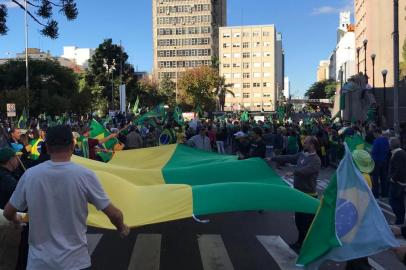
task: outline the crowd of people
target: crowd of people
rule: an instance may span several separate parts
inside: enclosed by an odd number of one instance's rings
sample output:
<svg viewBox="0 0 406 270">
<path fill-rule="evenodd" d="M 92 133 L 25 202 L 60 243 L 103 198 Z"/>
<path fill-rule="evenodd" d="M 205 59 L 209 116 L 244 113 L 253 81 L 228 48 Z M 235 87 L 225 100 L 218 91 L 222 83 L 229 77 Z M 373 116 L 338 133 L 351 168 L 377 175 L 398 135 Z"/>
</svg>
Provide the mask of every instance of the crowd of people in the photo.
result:
<svg viewBox="0 0 406 270">
<path fill-rule="evenodd" d="M 4 121 L 0 133 L 0 208 L 5 210 L 4 215 L 10 220 L 18 224 L 23 222 L 17 212 L 29 209 L 30 219 L 29 234 L 26 226 L 23 230 L 17 269 L 25 269 L 27 261 L 39 269 L 46 264 L 67 266 L 75 264 L 76 269 L 85 269 L 91 265 L 88 257 L 82 255 L 81 260 L 73 262 L 74 253 L 64 261 L 53 260 L 48 255 L 59 257 L 58 250 L 54 250 L 57 245 L 51 236 L 47 249 L 51 250 L 45 258 L 50 258 L 47 262 L 35 260 L 35 256 L 41 253 L 41 240 L 35 236 L 46 233 L 42 227 L 44 223 L 48 223 L 50 235 L 66 235 L 66 232 L 81 231 L 75 237 L 77 245 L 83 246 L 85 242 L 83 233 L 86 219 L 86 201 L 94 204 L 98 209 L 103 210 L 123 236 L 129 233 L 123 221 L 122 213 L 108 199 L 96 177 L 92 172 L 77 167 L 69 161 L 72 154 L 95 160 L 102 161 L 100 153 L 136 149 L 170 143 L 181 143 L 200 150 L 235 155 L 240 159 L 261 158 L 280 167 L 287 163 L 296 164 L 295 170 L 289 176 L 293 177 L 295 188 L 318 199 L 317 180 L 321 168 L 337 165 L 343 155 L 345 138 L 357 136 L 366 142 L 361 149 L 353 149 L 353 160 L 364 176 L 376 199 L 381 198 L 389 202 L 396 217 L 394 225 L 403 226 L 405 219 L 406 155 L 406 129 L 402 130 L 400 136 L 396 137 L 393 130 L 382 130 L 373 124 L 332 122 L 326 117 L 317 117 L 297 121 L 270 119 L 259 121 L 252 119 L 241 121 L 237 116 L 213 119 L 194 119 L 181 125 L 172 121 L 163 124 L 158 118 L 143 124 L 134 124 L 133 119 L 119 115 L 108 119 L 96 119 L 99 123 L 103 123 L 109 135 L 98 138 L 91 138 L 91 124 L 92 118 L 84 117 L 66 121 L 61 125 L 51 126 L 49 122 L 37 119 L 32 120 L 27 129 L 19 129 Z M 314 217 L 310 214 L 295 213 L 295 221 L 299 234 L 297 242 L 291 245 L 294 250 L 299 251 Z M 60 189 L 51 188 L 53 179 L 64 179 L 64 173 L 75 179 L 73 186 L 64 186 Z M 62 217 L 57 213 L 63 208 L 76 209 L 82 216 Z M 368 261 L 362 260 L 349 265 L 348 269 L 368 269 Z M 108 149 L 103 145 L 113 138 L 117 140 L 118 147 Z M 69 243 L 65 243 L 61 249 L 82 253 Z M 68 200 L 66 202 L 52 203 L 53 198 L 60 195 Z M 397 251 L 406 263 L 406 249 L 401 248 Z M 394 234 L 406 231 L 406 227 L 394 227 Z M 40 209 L 33 195 L 42 198 Z M 39 213 L 45 210 L 48 214 L 42 221 Z M 80 192 L 63 192 L 80 187 Z M 61 225 L 57 218 L 67 221 L 67 225 Z M 44 179 L 34 186 L 36 179 Z M 163 139 L 167 134 L 171 140 Z M 28 253 L 28 240 L 31 247 Z M 24 193 L 29 187 L 30 193 Z"/>
</svg>

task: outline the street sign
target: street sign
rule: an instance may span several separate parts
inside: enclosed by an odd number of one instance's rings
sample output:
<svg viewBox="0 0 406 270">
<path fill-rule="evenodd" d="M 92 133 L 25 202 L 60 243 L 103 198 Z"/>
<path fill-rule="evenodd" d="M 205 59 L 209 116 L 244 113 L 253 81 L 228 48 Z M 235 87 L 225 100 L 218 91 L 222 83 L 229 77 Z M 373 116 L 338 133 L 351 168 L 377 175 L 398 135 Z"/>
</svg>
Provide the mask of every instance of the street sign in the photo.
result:
<svg viewBox="0 0 406 270">
<path fill-rule="evenodd" d="M 7 117 L 16 117 L 16 107 L 14 103 L 8 103 L 7 106 Z"/>
</svg>

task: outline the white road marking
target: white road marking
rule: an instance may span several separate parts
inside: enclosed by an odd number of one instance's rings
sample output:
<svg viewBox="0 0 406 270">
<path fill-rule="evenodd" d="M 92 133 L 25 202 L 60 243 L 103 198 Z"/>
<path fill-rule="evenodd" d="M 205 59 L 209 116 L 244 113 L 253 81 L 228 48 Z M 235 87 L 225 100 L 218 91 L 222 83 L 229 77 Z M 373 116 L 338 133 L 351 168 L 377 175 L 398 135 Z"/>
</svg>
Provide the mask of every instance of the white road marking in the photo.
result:
<svg viewBox="0 0 406 270">
<path fill-rule="evenodd" d="M 280 236 L 262 236 L 258 235 L 257 238 L 279 266 L 283 270 L 303 269 L 296 266 L 297 255 Z"/>
<path fill-rule="evenodd" d="M 369 264 L 374 268 L 372 269 L 379 270 L 385 270 L 385 268 L 383 267 L 375 261 L 373 259 L 369 258 L 368 259 Z"/>
<path fill-rule="evenodd" d="M 234 268 L 232 264 L 226 249 L 223 241 L 221 235 L 198 235 L 198 241 L 202 262 L 204 270 L 233 270 Z"/>
<path fill-rule="evenodd" d="M 138 234 L 132 253 L 129 265 L 128 270 L 160 270 L 160 258 L 161 244 L 162 234 Z"/>
</svg>

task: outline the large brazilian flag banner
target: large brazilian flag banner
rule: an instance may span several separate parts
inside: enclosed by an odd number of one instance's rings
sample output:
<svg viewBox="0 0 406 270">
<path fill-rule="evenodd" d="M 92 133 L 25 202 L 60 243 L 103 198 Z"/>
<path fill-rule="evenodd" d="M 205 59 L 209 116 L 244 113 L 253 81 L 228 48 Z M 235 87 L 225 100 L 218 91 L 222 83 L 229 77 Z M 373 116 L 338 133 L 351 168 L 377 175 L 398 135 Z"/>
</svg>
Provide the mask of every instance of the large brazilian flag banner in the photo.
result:
<svg viewBox="0 0 406 270">
<path fill-rule="evenodd" d="M 264 210 L 315 213 L 319 205 L 319 201 L 288 186 L 263 160 L 255 158 L 244 160 L 239 160 L 234 156 L 219 155 L 215 153 L 201 151 L 182 145 L 168 145 L 157 147 L 117 152 L 109 163 L 103 163 L 75 156 L 72 160 L 90 169 L 99 177 L 103 187 L 114 204 L 123 210 L 126 224 L 133 227 L 192 217 L 194 215 L 202 215 L 227 212 L 253 210 Z M 89 210 L 88 225 L 102 228 L 113 229 L 113 226 L 103 214 L 90 205 Z"/>
</svg>

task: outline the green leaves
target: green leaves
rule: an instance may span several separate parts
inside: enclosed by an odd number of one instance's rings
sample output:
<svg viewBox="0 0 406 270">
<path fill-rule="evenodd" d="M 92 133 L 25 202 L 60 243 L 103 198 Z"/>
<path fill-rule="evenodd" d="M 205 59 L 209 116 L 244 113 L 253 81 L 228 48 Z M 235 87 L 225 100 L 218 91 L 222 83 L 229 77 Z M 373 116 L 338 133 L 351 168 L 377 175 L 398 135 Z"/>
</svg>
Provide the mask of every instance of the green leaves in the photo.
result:
<svg viewBox="0 0 406 270">
<path fill-rule="evenodd" d="M 0 35 L 5 35 L 8 31 L 8 27 L 7 29 L 6 22 L 7 16 L 8 14 L 6 5 L 2 4 L 0 4 Z"/>
<path fill-rule="evenodd" d="M 309 98 L 310 99 L 328 99 L 334 97 L 336 91 L 337 83 L 336 81 L 332 80 L 324 80 L 326 81 L 316 82 L 306 91 L 305 96 Z"/>
</svg>

